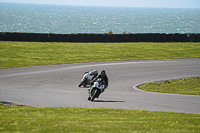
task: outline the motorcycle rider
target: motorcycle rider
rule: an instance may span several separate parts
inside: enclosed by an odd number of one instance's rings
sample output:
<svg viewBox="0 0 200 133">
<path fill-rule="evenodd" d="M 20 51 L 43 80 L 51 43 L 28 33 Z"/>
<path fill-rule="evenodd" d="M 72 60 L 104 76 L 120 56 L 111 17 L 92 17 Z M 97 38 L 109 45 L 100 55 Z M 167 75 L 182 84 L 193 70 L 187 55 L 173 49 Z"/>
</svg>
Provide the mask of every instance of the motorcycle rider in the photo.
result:
<svg viewBox="0 0 200 133">
<path fill-rule="evenodd" d="M 92 70 L 94 71 L 90 71 L 89 74 L 91 76 L 93 76 L 92 80 L 98 76 L 98 71 L 96 70 Z"/>
<path fill-rule="evenodd" d="M 103 93 L 106 88 L 107 88 L 108 84 L 108 78 L 105 70 L 101 70 L 100 74 L 95 78 L 92 80 L 90 85 L 91 87 L 98 78 L 102 78 L 105 82 L 105 85 L 103 86 L 105 86 L 101 93 Z M 88 100 L 91 100 L 91 98 L 89 95 Z M 87 90 L 90 91 L 90 89 Z M 97 98 L 98 98 L 98 97 L 97 96 Z"/>
<path fill-rule="evenodd" d="M 85 73 L 82 79 L 80 85 L 79 83 L 78 87 L 84 86 L 85 88 L 86 86 L 91 84 L 89 83 L 95 78 L 98 76 L 98 71 L 96 70 L 92 70 L 94 71 L 85 72 Z"/>
<path fill-rule="evenodd" d="M 90 85 L 92 86 L 94 83 L 98 78 L 102 78 L 105 82 L 106 83 L 105 90 L 107 88 L 108 84 L 108 78 L 105 70 L 101 70 L 100 74 L 95 78 L 92 80 Z"/>
</svg>

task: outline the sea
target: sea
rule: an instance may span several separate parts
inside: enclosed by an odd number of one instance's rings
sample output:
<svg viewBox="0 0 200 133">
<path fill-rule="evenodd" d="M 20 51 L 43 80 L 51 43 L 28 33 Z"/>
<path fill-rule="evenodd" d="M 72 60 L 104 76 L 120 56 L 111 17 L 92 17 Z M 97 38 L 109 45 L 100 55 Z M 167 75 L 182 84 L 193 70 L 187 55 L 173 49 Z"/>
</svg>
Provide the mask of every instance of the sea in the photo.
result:
<svg viewBox="0 0 200 133">
<path fill-rule="evenodd" d="M 57 5 L 28 4 L 10 3 L 6 3 L 0 2 L 0 32 L 11 32 L 34 33 L 45 33 L 66 34 L 89 33 L 104 33 L 113 32 L 113 34 L 132 33 L 200 33 L 200 8 L 146 8 L 124 7 L 99 7 L 79 6 Z"/>
</svg>

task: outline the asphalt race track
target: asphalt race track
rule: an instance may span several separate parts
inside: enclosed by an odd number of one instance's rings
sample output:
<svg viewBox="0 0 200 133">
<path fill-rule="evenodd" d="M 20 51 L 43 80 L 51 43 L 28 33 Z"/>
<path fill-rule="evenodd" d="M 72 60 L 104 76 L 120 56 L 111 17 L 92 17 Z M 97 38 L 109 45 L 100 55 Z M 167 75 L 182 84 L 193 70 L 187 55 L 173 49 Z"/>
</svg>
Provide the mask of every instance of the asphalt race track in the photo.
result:
<svg viewBox="0 0 200 133">
<path fill-rule="evenodd" d="M 161 60 L 150 60 L 128 61 L 103 62 L 93 63 L 82 63 L 58 65 L 40 66 L 23 68 L 5 69 L 0 69 L 0 101 L 7 101 L 30 106 L 49 107 L 84 107 L 107 108 L 116 108 L 140 110 L 158 111 L 191 113 L 200 114 L 200 96 L 170 94 L 157 93 L 142 91 L 134 87 L 145 82 L 174 79 L 179 78 L 200 76 L 200 57 L 195 59 L 183 59 Z M 84 72 L 88 71 L 96 68 L 99 72 L 102 68 L 106 70 L 109 78 L 109 86 L 105 92 L 97 99 L 93 103 L 87 100 L 88 95 L 87 88 L 79 88 L 78 85 L 79 84 Z"/>
</svg>

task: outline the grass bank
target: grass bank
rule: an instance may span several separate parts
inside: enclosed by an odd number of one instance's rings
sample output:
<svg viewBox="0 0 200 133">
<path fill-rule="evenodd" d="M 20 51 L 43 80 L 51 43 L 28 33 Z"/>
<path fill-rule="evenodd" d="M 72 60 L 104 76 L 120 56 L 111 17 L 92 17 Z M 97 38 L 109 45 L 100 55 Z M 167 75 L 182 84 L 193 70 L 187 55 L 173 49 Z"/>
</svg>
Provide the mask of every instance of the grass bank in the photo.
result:
<svg viewBox="0 0 200 133">
<path fill-rule="evenodd" d="M 175 113 L 167 112 L 152 112 L 140 110 L 141 111 L 133 110 L 112 109 L 108 109 L 80 108 L 54 108 L 32 107 L 18 107 L 4 106 L 0 105 L 0 119 L 1 117 L 0 126 L 0 132 L 62 132 L 122 132 L 174 132 L 178 133 L 187 132 L 199 132 L 200 126 L 200 115 L 192 114 Z"/>
<path fill-rule="evenodd" d="M 74 63 L 89 62 L 107 61 L 130 60 L 138 60 L 159 59 L 165 59 L 188 58 L 200 58 L 200 43 L 72 43 L 40 42 L 12 42 L 0 41 L 0 69 L 20 67 L 37 66 L 41 65 L 62 64 Z"/>
<path fill-rule="evenodd" d="M 138 88 L 143 90 L 156 92 L 165 93 L 181 94 L 194 95 L 200 95 L 200 77 L 196 77 L 192 78 L 186 78 L 175 80 L 167 80 L 163 82 L 159 83 L 149 83 L 139 86 Z"/>
<path fill-rule="evenodd" d="M 89 108 L 53 108 L 31 107 L 25 107 L 7 106 L 0 104 L 0 132 L 96 132 L 171 132 L 199 132 L 200 126 L 200 115 L 194 114 L 175 113 L 167 112 L 154 112 L 139 110 L 104 109 L 98 108 L 99 109 Z M 57 43 L 25 42 L 0 42 L 0 69 L 8 68 L 21 67 L 56 64 L 61 64 L 83 62 L 109 61 L 118 60 L 133 60 L 156 59 L 195 58 L 200 58 L 200 43 Z"/>
</svg>

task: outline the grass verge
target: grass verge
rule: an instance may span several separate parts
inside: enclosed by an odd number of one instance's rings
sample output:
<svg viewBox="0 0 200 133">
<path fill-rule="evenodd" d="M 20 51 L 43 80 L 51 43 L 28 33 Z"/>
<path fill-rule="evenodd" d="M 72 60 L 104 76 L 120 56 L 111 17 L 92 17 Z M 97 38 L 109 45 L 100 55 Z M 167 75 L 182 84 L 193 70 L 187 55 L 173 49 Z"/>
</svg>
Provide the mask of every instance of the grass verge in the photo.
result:
<svg viewBox="0 0 200 133">
<path fill-rule="evenodd" d="M 194 114 L 175 113 L 167 112 L 154 112 L 139 110 L 141 111 L 135 110 L 109 109 L 105 109 L 99 108 L 100 109 L 88 108 L 55 108 L 33 107 L 16 107 L 6 106 L 0 105 L 0 119 L 1 117 L 0 126 L 0 132 L 62 132 L 177 132 L 199 132 L 200 126 L 200 115 Z"/>
<path fill-rule="evenodd" d="M 159 83 L 149 83 L 139 86 L 138 88 L 143 90 L 156 92 L 165 93 L 181 94 L 196 95 L 200 95 L 200 77 L 196 77 L 192 78 L 186 78 L 175 80 L 167 80 L 163 82 Z"/>
<path fill-rule="evenodd" d="M 175 113 L 167 112 L 152 112 L 140 110 L 141 111 L 133 110 L 109 109 L 79 108 L 51 108 L 31 107 L 27 107 L 5 106 L 0 103 L 0 132 L 75 132 L 148 132 L 199 132 L 200 126 L 200 115 L 192 114 Z M 200 43 L 58 43 L 26 42 L 0 42 L 0 69 L 9 68 L 35 66 L 41 65 L 60 64 L 86 62 L 128 60 L 161 59 L 184 58 L 200 58 Z"/>
<path fill-rule="evenodd" d="M 53 42 L 18 42 L 0 41 L 0 69 L 21 67 L 38 66 L 42 65 L 63 64 L 73 63 L 90 62 L 107 61 L 130 60 L 162 59 L 191 58 L 200 58 L 200 43 L 65 43 L 59 42 L 61 43 Z"/>
</svg>

